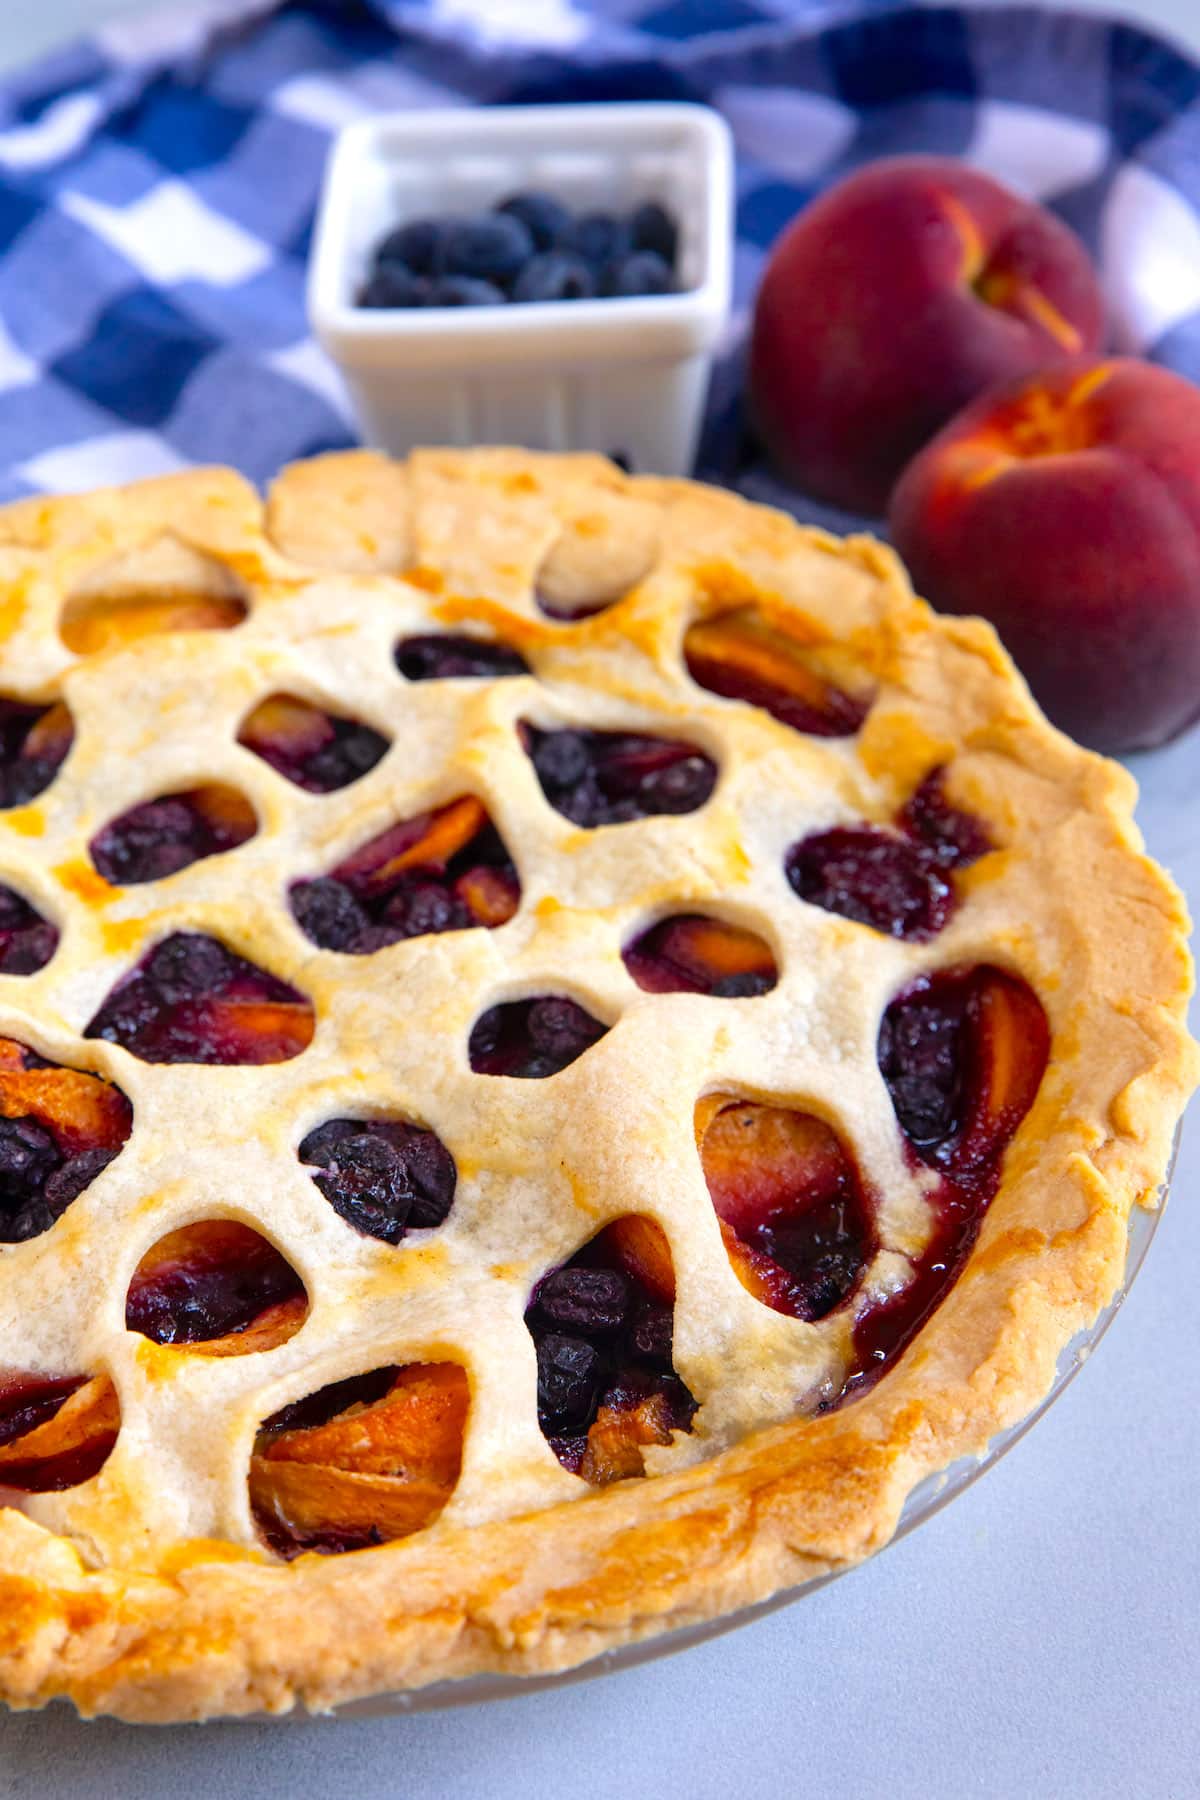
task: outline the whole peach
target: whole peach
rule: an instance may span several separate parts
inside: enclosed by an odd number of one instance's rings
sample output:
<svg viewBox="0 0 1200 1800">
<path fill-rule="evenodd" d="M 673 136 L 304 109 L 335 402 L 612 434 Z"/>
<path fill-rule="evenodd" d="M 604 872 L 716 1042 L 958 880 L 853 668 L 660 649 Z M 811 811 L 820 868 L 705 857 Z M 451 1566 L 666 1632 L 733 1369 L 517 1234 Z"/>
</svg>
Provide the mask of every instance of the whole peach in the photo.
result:
<svg viewBox="0 0 1200 1800">
<path fill-rule="evenodd" d="M 903 466 L 940 426 L 983 389 L 1061 358 L 1097 349 L 1103 328 L 1103 300 L 1084 246 L 1061 221 L 984 174 L 949 159 L 914 155 L 877 161 L 828 190 L 793 221 L 774 248 L 757 298 L 748 376 L 754 416 L 768 449 L 782 472 L 814 495 L 859 512 L 880 513 Z"/>
<path fill-rule="evenodd" d="M 994 623 L 1049 718 L 1083 742 L 1112 752 L 1147 747 L 1171 738 L 1200 715 L 1200 389 L 1167 370 L 1131 359 L 1090 360 L 1057 367 L 980 398 L 947 426 L 911 464 L 894 492 L 890 513 L 891 533 L 920 590 L 942 611 L 982 614 Z"/>
</svg>

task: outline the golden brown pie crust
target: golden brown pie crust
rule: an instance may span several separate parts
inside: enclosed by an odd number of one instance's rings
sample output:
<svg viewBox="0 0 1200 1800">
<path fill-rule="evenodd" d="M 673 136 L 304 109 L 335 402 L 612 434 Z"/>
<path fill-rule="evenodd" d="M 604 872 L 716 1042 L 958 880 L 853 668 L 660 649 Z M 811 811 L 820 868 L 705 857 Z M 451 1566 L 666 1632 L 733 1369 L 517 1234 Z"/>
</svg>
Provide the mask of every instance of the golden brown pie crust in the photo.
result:
<svg viewBox="0 0 1200 1800">
<path fill-rule="evenodd" d="M 838 541 L 715 489 L 622 474 L 602 459 L 501 451 L 422 451 L 400 466 L 366 451 L 328 456 L 285 470 L 266 504 L 232 471 L 212 470 L 0 510 L 0 687 L 14 698 L 69 701 L 76 743 L 50 790 L 0 817 L 0 873 L 63 927 L 58 955 L 36 976 L 0 978 L 0 1028 L 48 1057 L 116 1079 L 134 1104 L 134 1132 L 121 1155 L 43 1238 L 0 1249 L 0 1365 L 113 1374 L 123 1428 L 106 1466 L 81 1487 L 0 1508 L 0 1696 L 20 1707 L 68 1694 L 82 1711 L 164 1721 L 335 1703 L 480 1671 L 551 1672 L 674 1626 L 705 1620 L 866 1556 L 887 1541 L 912 1486 L 1024 1416 L 1050 1385 L 1058 1353 L 1119 1286 L 1131 1207 L 1154 1204 L 1198 1059 L 1184 1027 L 1191 977 L 1182 897 L 1140 848 L 1130 776 L 1049 727 L 987 624 L 937 616 L 912 595 L 896 558 L 866 538 Z M 892 1372 L 856 1403 L 820 1417 L 795 1416 L 837 1368 L 843 1326 L 782 1318 L 744 1293 L 725 1259 L 691 1135 L 695 1099 L 717 1089 L 804 1102 L 832 1117 L 887 1200 L 887 1242 L 919 1241 L 921 1206 L 873 1056 L 881 1007 L 914 973 L 973 960 L 1010 966 L 1039 994 L 1052 1028 L 1051 1060 L 962 1277 Z M 256 1544 L 245 1475 L 256 1423 L 277 1407 L 347 1373 L 421 1357 L 462 1361 L 473 1390 L 461 1481 L 440 1520 L 413 1537 L 349 1555 L 280 1562 Z M 650 1475 L 595 1492 L 559 1467 L 535 1424 L 533 1347 L 520 1317 L 531 1284 L 609 1219 L 629 1210 L 654 1215 L 670 1237 L 677 1272 L 676 1363 L 701 1405 L 693 1435 L 647 1454 Z M 326 869 L 377 829 L 467 790 L 484 798 L 522 873 L 522 909 L 502 929 L 411 940 L 364 959 L 314 951 L 287 912 L 286 883 Z M 81 1031 L 113 984 L 155 940 L 180 927 L 209 930 L 311 996 L 319 1019 L 313 1045 L 292 1063 L 252 1070 L 149 1065 Z M 796 901 L 781 877 L 782 850 L 802 832 L 854 819 L 889 820 L 936 764 L 1001 848 L 961 880 L 964 905 L 933 945 L 900 944 Z M 192 1357 L 124 1331 L 124 1287 L 143 1250 L 167 1231 L 214 1214 L 245 1219 L 280 1245 L 310 1289 L 310 1317 L 289 1342 L 246 1357 Z M 460 1188 L 450 1222 L 426 1243 L 353 1245 L 294 1157 L 302 1132 L 334 1112 L 392 1107 L 436 1128 L 459 1162 Z M 512 728 L 519 717 L 687 735 L 716 757 L 722 778 L 703 813 L 580 832 L 547 807 Z M 878 694 L 856 740 L 815 740 L 693 685 L 681 664 L 681 634 L 694 617 L 750 603 L 833 646 Z M 85 847 L 99 826 L 138 801 L 201 781 L 225 781 L 253 802 L 261 828 L 249 843 L 155 884 L 112 890 L 93 872 Z M 680 902 L 722 912 L 770 941 L 782 974 L 775 992 L 744 1003 L 638 993 L 619 959 L 631 929 Z M 552 984 L 615 1026 L 582 1063 L 501 1106 L 466 1069 L 465 1034 L 479 1007 Z M 234 741 L 257 700 L 281 688 L 372 724 L 394 741 L 380 765 L 342 794 L 306 797 Z M 213 595 L 245 623 L 77 657 L 58 629 L 106 594 L 183 587 Z M 474 626 L 521 648 L 533 675 L 490 683 L 403 683 L 391 659 L 404 633 Z M 574 624 L 548 619 L 535 597 L 560 610 L 603 597 L 609 609 Z"/>
</svg>

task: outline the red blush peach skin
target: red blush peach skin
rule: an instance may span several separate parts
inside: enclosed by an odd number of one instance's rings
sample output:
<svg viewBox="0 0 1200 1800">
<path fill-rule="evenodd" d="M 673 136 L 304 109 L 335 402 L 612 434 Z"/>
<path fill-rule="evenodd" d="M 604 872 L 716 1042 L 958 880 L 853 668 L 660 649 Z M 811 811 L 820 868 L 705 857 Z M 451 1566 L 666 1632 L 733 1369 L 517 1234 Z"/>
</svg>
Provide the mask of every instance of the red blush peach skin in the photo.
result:
<svg viewBox="0 0 1200 1800">
<path fill-rule="evenodd" d="M 1132 359 L 1087 360 L 1052 369 L 980 398 L 942 431 L 908 469 L 893 493 L 890 530 L 919 590 L 943 612 L 981 614 L 993 622 L 1050 719 L 1085 744 L 1113 753 L 1164 743 L 1200 716 L 1200 389 L 1170 371 Z"/>
</svg>

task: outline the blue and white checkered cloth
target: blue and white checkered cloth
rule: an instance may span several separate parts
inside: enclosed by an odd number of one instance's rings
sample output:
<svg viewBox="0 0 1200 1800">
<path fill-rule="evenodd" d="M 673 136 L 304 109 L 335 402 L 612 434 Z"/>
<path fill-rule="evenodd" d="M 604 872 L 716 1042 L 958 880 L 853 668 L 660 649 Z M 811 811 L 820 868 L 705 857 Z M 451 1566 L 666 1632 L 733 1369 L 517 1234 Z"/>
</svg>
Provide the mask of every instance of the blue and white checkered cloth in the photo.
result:
<svg viewBox="0 0 1200 1800">
<path fill-rule="evenodd" d="M 834 20 L 793 0 L 198 0 L 130 18 L 0 84 L 0 500 L 39 490 L 63 491 L 220 460 L 263 482 L 285 461 L 354 439 L 339 379 L 307 332 L 302 287 L 314 205 L 331 132 L 367 111 L 438 106 L 638 98 L 707 101 L 729 120 L 738 147 L 736 297 L 733 325 L 714 378 L 700 472 L 779 500 L 740 429 L 740 350 L 763 257 L 780 228 L 824 183 L 880 153 L 919 149 L 962 156 L 1056 207 L 1097 254 L 1111 303 L 1114 341 L 1200 380 L 1200 70 L 1179 51 L 1133 26 L 1032 8 L 858 6 Z"/>
</svg>

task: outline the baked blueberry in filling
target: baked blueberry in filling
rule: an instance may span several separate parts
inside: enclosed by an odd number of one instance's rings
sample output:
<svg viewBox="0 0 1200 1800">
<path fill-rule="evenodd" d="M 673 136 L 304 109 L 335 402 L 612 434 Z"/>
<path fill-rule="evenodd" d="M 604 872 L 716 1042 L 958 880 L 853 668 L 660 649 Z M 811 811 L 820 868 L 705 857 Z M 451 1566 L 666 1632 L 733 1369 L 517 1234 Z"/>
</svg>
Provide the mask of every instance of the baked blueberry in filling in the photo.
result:
<svg viewBox="0 0 1200 1800">
<path fill-rule="evenodd" d="M 690 1431 L 697 1404 L 675 1370 L 672 1362 L 674 1274 L 668 1239 L 654 1220 L 630 1214 L 607 1227 L 566 1264 L 546 1275 L 533 1290 L 525 1317 L 537 1351 L 539 1425 L 562 1465 L 597 1486 L 644 1473 L 643 1447 L 670 1444 L 674 1431 Z"/>
<path fill-rule="evenodd" d="M 587 828 L 633 821 L 659 814 L 685 814 L 696 810 L 708 800 L 717 780 L 717 764 L 695 745 L 677 740 L 628 733 L 571 729 L 543 730 L 524 721 L 519 730 L 548 803 L 575 824 Z"/>
<path fill-rule="evenodd" d="M 396 665 L 407 680 L 416 682 L 429 680 L 518 676 L 529 672 L 528 665 L 518 651 L 506 644 L 465 634 L 421 634 L 408 637 L 398 643 L 395 650 Z"/>
<path fill-rule="evenodd" d="M 322 949 L 363 956 L 408 938 L 481 926 L 494 930 L 515 914 L 520 898 L 520 880 L 505 846 L 479 799 L 464 795 L 445 806 L 397 824 L 360 848 L 326 876 L 294 883 L 290 895 L 292 911 L 303 932 Z"/>
<path fill-rule="evenodd" d="M 35 973 L 47 964 L 56 950 L 59 939 L 58 928 L 34 909 L 30 903 L 10 887 L 0 884 L 0 974 L 21 976 Z"/>
<path fill-rule="evenodd" d="M 361 778 L 377 764 L 388 748 L 388 739 L 361 721 L 329 713 L 292 694 L 278 693 L 261 702 L 244 721 L 238 735 L 238 743 L 254 752 L 284 777 L 306 791 L 321 794 L 336 791 Z"/>
<path fill-rule="evenodd" d="M 307 1299 L 301 1278 L 276 1248 L 250 1227 L 233 1220 L 202 1221 L 166 1235 L 143 1256 L 131 1279 L 126 1302 L 126 1327 L 164 1345 L 206 1343 L 241 1336 L 243 1343 L 224 1346 L 228 1350 L 269 1348 L 291 1336 L 307 1312 Z"/>
<path fill-rule="evenodd" d="M 111 885 L 130 885 L 163 879 L 204 858 L 231 850 L 255 836 L 257 821 L 252 808 L 240 793 L 225 786 L 209 785 L 143 802 L 112 821 L 91 840 L 90 853 L 98 871 Z"/>
<path fill-rule="evenodd" d="M 262 1064 L 287 1060 L 299 1054 L 311 1040 L 315 1024 L 311 1003 L 297 990 L 204 933 L 178 932 L 161 941 L 112 991 L 86 1029 L 85 1036 L 119 1044 L 144 1061 L 153 1063 Z"/>
<path fill-rule="evenodd" d="M 31 705 L 0 697 L 0 810 L 24 805 L 46 789 L 57 773 L 73 742 L 74 728 L 70 713 L 62 701 L 46 706 Z"/>
<path fill-rule="evenodd" d="M 132 1127 L 132 1108 L 122 1091 L 94 1075 L 49 1063 L 12 1039 L 0 1039 L 0 1243 L 20 1243 L 47 1231 L 70 1205 L 119 1153 Z"/>
<path fill-rule="evenodd" d="M 468 1048 L 470 1066 L 475 1073 L 530 1079 L 544 1079 L 568 1067 L 604 1036 L 609 1028 L 565 996 L 541 996 L 531 999 L 499 1004 L 481 1014 L 472 1028 Z"/>
<path fill-rule="evenodd" d="M 444 1221 L 452 1205 L 457 1179 L 455 1161 L 435 1133 L 399 1120 L 360 1120 L 335 1117 L 307 1134 L 299 1149 L 300 1160 L 319 1169 L 312 1179 L 336 1213 L 358 1232 L 397 1245 L 411 1229 L 436 1227 Z"/>
</svg>

